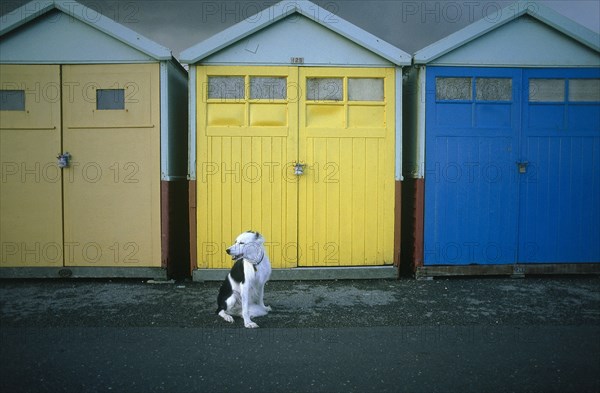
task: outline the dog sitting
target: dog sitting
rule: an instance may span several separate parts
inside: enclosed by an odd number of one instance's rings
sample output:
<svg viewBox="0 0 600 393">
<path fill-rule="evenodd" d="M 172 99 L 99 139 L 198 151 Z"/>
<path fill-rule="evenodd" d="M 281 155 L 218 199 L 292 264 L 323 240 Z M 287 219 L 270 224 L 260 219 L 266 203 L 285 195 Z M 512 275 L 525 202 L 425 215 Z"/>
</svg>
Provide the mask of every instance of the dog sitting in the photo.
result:
<svg viewBox="0 0 600 393">
<path fill-rule="evenodd" d="M 237 237 L 234 244 L 225 251 L 231 256 L 235 263 L 220 288 L 217 300 L 218 307 L 216 313 L 226 321 L 231 323 L 234 321 L 233 316 L 242 316 L 246 328 L 257 328 L 258 326 L 251 318 L 265 315 L 272 309 L 264 304 L 264 286 L 271 274 L 271 268 L 270 261 L 264 246 L 265 239 L 259 232 L 247 231 Z"/>
</svg>

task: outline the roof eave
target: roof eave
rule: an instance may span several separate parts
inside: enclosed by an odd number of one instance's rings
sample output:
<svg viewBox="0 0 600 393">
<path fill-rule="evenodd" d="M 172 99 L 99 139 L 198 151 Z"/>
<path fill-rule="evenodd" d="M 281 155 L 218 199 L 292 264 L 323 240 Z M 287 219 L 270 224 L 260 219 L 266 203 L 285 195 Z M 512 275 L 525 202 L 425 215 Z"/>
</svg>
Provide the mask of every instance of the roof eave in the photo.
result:
<svg viewBox="0 0 600 393">
<path fill-rule="evenodd" d="M 402 66 L 411 64 L 411 55 L 399 49 L 335 15 L 335 23 L 327 21 L 317 16 L 329 16 L 331 13 L 306 0 L 297 1 L 282 1 L 262 11 L 260 17 L 242 21 L 183 51 L 180 56 L 183 63 L 194 64 L 238 41 L 295 13 L 302 15 L 378 55 L 394 64 Z M 257 18 L 260 22 L 254 22 Z"/>
<path fill-rule="evenodd" d="M 414 53 L 414 64 L 426 64 L 510 22 L 526 14 L 555 29 L 588 47 L 596 51 L 600 51 L 600 35 L 571 20 L 548 7 L 534 2 L 519 2 L 518 7 L 519 12 L 514 12 L 514 5 L 509 6 L 454 33 Z M 492 23 L 489 21 L 497 21 Z"/>
<path fill-rule="evenodd" d="M 97 18 L 92 21 L 87 17 L 89 8 L 81 4 L 71 0 L 58 0 L 41 3 L 35 0 L 26 4 L 5 16 L 5 21 L 0 28 L 0 36 L 5 34 L 55 9 L 56 9 L 92 27 L 157 60 L 169 60 L 173 58 L 171 51 L 167 48 L 147 38 L 99 13 Z M 37 10 L 31 13 L 32 8 Z"/>
</svg>

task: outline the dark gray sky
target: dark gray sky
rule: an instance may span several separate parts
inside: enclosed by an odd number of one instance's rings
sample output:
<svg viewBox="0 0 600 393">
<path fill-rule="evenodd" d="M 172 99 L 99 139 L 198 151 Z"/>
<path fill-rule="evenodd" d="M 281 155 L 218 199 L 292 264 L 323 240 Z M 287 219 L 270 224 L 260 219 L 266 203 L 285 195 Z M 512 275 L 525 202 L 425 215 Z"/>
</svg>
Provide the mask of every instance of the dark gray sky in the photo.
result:
<svg viewBox="0 0 600 393">
<path fill-rule="evenodd" d="M 499 9 L 510 6 L 508 12 L 516 11 L 520 5 L 512 0 L 459 0 L 455 1 L 407 0 L 378 0 L 370 1 L 348 0 L 314 0 L 316 4 L 398 47 L 407 52 L 412 53 L 475 21 L 489 16 Z M 79 2 L 171 49 L 176 57 L 185 49 L 277 2 L 272 0 L 201 1 L 185 0 L 124 0 L 114 1 L 92 0 L 80 0 Z M 537 0 L 541 3 L 596 32 L 600 32 L 600 0 Z M 5 14 L 26 3 L 21 0 L 3 0 L 0 4 L 0 13 Z M 535 7 L 534 3 L 529 3 L 529 7 Z"/>
</svg>

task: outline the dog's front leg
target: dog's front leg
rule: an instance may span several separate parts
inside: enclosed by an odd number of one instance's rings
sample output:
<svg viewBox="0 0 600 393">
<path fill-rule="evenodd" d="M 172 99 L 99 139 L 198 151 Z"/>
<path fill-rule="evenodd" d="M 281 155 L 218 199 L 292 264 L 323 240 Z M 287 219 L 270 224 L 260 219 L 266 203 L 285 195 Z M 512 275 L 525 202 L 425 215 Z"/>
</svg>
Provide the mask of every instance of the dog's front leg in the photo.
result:
<svg viewBox="0 0 600 393">
<path fill-rule="evenodd" d="M 265 313 L 272 311 L 271 307 L 269 306 L 265 306 L 264 301 L 264 285 L 260 285 L 258 289 L 258 305 L 263 309 Z"/>
<path fill-rule="evenodd" d="M 242 302 L 242 315 L 244 322 L 246 328 L 258 328 L 259 326 L 251 320 L 250 315 L 250 285 L 246 284 L 242 284 L 241 292 Z"/>
</svg>

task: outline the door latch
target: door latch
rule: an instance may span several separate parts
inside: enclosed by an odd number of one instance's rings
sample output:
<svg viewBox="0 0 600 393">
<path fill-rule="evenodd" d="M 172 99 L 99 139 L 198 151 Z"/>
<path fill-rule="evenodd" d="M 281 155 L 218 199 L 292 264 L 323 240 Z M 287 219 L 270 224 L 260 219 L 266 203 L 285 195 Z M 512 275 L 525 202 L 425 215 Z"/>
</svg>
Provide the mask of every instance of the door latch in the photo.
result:
<svg viewBox="0 0 600 393">
<path fill-rule="evenodd" d="M 529 164 L 529 162 L 525 161 L 521 162 L 517 162 L 518 169 L 520 174 L 524 174 L 527 172 L 527 168 Z"/>
<path fill-rule="evenodd" d="M 57 156 L 57 160 L 58 160 L 57 164 L 59 168 L 66 168 L 70 166 L 70 162 L 71 156 L 69 152 L 65 152 L 65 153 L 60 154 Z"/>
<path fill-rule="evenodd" d="M 307 165 L 301 162 L 297 162 L 294 166 L 294 175 L 299 176 L 303 175 L 304 173 L 304 167 Z"/>
</svg>

